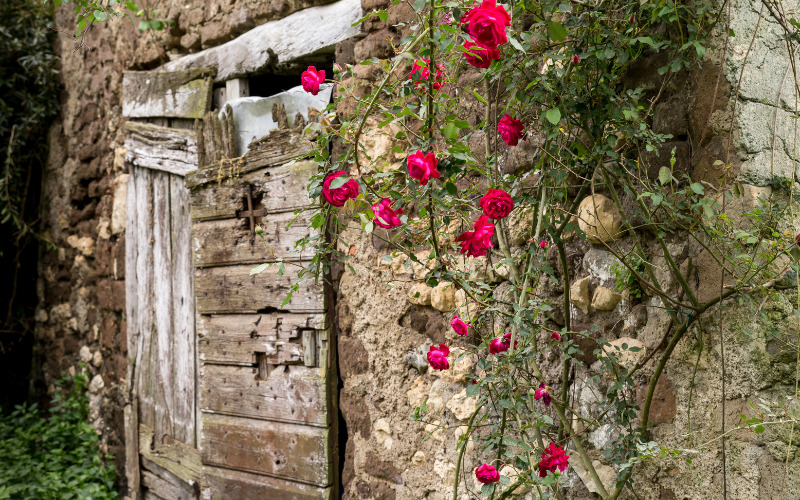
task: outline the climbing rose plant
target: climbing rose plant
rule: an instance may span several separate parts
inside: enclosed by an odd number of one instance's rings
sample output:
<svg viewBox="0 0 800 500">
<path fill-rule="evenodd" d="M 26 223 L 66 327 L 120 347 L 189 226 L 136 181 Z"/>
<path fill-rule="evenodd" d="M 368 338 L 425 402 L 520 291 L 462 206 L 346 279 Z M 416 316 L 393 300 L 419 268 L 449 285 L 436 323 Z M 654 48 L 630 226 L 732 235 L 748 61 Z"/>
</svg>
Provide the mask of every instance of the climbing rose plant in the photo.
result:
<svg viewBox="0 0 800 500">
<path fill-rule="evenodd" d="M 518 2 L 414 0 L 415 19 L 399 27 L 404 34 L 390 59 L 363 62 L 376 66 L 379 79 L 373 84 L 356 79 L 353 66 L 334 66 L 337 99 L 307 131 L 314 136 L 320 172 L 309 182 L 309 194 L 320 202 L 307 210 L 313 227 L 321 232 L 300 242 L 316 248 L 316 257 L 299 273 L 293 291 L 305 280 L 330 277 L 332 262 L 350 259 L 335 249 L 356 231 L 364 231 L 390 248 L 383 261 L 415 269 L 413 278 L 433 288 L 443 283 L 456 290 L 456 310 L 451 313 L 452 341 L 429 346 L 427 361 L 431 372 L 450 370 L 458 363 L 475 362 L 465 394 L 478 399 L 472 416 L 458 423 L 461 428 L 452 497 L 467 490 L 472 498 L 505 498 L 522 485 L 541 498 L 561 498 L 565 472 L 577 463 L 593 489 L 604 499 L 614 499 L 637 480 L 633 470 L 660 456 L 688 456 L 686 451 L 666 450 L 650 440 L 649 413 L 656 383 L 677 344 L 727 298 L 758 302 L 758 296 L 786 286 L 782 278 L 791 264 L 776 260 L 796 245 L 792 236 L 776 225 L 788 207 L 776 202 L 770 215 L 749 212 L 750 229 L 734 228 L 719 201 L 733 195 L 726 165 L 721 165 L 719 182 L 692 180 L 675 158 L 653 175 L 642 162 L 670 137 L 652 130 L 652 108 L 662 92 L 643 89 L 626 76 L 639 61 L 659 61 L 658 73 L 665 82 L 694 69 L 705 54 L 708 34 L 719 27 L 720 11 L 709 0 L 669 4 L 652 0 L 588 3 L 576 0 L 523 0 Z M 582 329 L 573 324 L 571 289 L 577 272 L 567 251 L 583 240 L 605 249 L 617 259 L 621 295 L 631 304 L 644 294 L 663 303 L 672 320 L 663 342 L 652 352 L 614 343 L 596 324 Z M 709 250 L 728 274 L 728 283 L 715 298 L 700 300 L 668 243 L 676 239 L 693 240 Z M 574 406 L 578 383 L 602 396 L 588 409 Z M 301 79 L 305 90 L 315 95 L 325 74 L 310 66 Z M 601 205 L 620 215 L 618 228 L 600 227 L 594 214 Z M 677 284 L 677 291 L 664 289 L 651 261 L 662 258 L 661 271 Z M 386 137 L 392 146 L 378 152 L 367 148 L 364 137 Z M 588 435 L 601 428 L 611 438 L 599 448 L 588 447 Z M 617 479 L 603 482 L 595 468 L 598 461 L 613 468 Z M 414 410 L 413 418 L 430 425 L 424 404 Z M 647 394 L 637 401 L 635 379 L 643 383 Z M 386 11 L 369 13 L 386 20 Z M 480 444 L 468 453 L 467 441 Z M 396 286 L 388 270 L 384 280 Z"/>
</svg>

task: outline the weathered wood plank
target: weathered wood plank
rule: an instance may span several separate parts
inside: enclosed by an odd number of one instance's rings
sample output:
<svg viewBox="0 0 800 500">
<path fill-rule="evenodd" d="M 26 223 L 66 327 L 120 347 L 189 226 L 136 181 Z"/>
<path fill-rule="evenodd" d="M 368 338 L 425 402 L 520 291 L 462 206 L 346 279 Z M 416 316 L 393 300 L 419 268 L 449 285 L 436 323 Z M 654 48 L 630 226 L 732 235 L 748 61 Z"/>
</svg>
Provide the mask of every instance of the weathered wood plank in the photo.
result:
<svg viewBox="0 0 800 500">
<path fill-rule="evenodd" d="M 238 263 L 252 263 L 271 262 L 281 259 L 286 260 L 311 259 L 315 253 L 311 247 L 307 248 L 301 253 L 295 247 L 296 242 L 311 235 L 313 230 L 305 213 L 295 216 L 293 212 L 283 212 L 255 218 L 255 223 L 261 226 L 264 238 L 251 234 L 248 220 L 244 218 L 197 222 L 191 227 L 194 264 L 198 267 L 207 267 Z"/>
<path fill-rule="evenodd" d="M 126 154 L 125 161 L 132 165 L 171 173 L 182 176 L 197 169 L 199 162 L 196 132 L 193 130 L 164 127 L 157 125 L 128 121 L 124 127 L 128 131 L 125 142 Z"/>
<path fill-rule="evenodd" d="M 144 467 L 148 468 L 145 459 L 168 471 L 182 481 L 189 484 L 201 483 L 202 469 L 200 452 L 195 448 L 179 441 L 170 442 L 172 443 L 153 446 L 153 429 L 144 425 L 140 425 L 139 438 L 139 445 Z M 155 471 L 151 466 L 150 470 Z"/>
<path fill-rule="evenodd" d="M 309 161 L 303 161 L 278 167 L 256 171 L 228 180 L 224 180 L 217 184 L 209 184 L 202 188 L 192 190 L 191 195 L 192 220 L 196 221 L 237 218 L 240 211 L 247 210 L 246 199 L 248 185 L 252 185 L 254 202 L 255 207 L 266 209 L 268 213 L 290 211 L 307 206 L 311 203 L 307 190 L 308 179 L 317 171 L 317 163 Z"/>
<path fill-rule="evenodd" d="M 198 315 L 198 336 L 200 360 L 204 362 L 226 364 L 236 364 L 254 367 L 257 361 L 255 352 L 269 353 L 268 345 L 276 349 L 278 343 L 290 343 L 299 344 L 304 329 L 321 330 L 324 326 L 324 314 L 315 314 L 270 313 L 253 315 Z M 277 361 L 270 364 L 282 364 Z"/>
<path fill-rule="evenodd" d="M 277 63 L 286 63 L 303 56 L 317 52 L 328 47 L 332 48 L 338 42 L 357 35 L 360 31 L 360 26 L 351 25 L 362 17 L 361 0 L 340 0 L 332 4 L 305 9 L 277 20 L 265 23 L 222 45 L 180 58 L 165 64 L 158 69 L 164 71 L 175 71 L 201 67 L 213 67 L 218 69 L 214 81 L 220 82 L 258 72 Z M 295 36 L 299 33 L 305 33 L 313 26 L 313 36 Z"/>
<path fill-rule="evenodd" d="M 138 390 L 136 382 L 137 372 L 136 360 L 139 349 L 138 299 L 137 266 L 138 239 L 137 232 L 138 227 L 136 206 L 137 202 L 136 182 L 133 175 L 129 175 L 127 188 L 125 250 L 126 254 L 125 268 L 127 344 L 127 362 L 126 391 L 127 403 L 123 409 L 125 440 L 125 473 L 128 489 L 127 495 L 132 500 L 138 500 L 140 496 L 140 477 L 138 439 L 139 412 L 138 399 Z"/>
<path fill-rule="evenodd" d="M 190 445 L 196 445 L 195 427 L 196 407 L 195 380 L 196 346 L 193 279 L 194 273 L 191 252 L 191 223 L 189 209 L 189 194 L 182 177 L 170 175 L 170 202 L 171 258 L 173 275 L 169 277 L 172 284 L 172 329 L 173 347 L 172 351 L 173 409 L 171 416 L 174 424 L 174 438 Z"/>
<path fill-rule="evenodd" d="M 137 328 L 139 339 L 139 348 L 136 354 L 136 379 L 139 402 L 140 423 L 152 429 L 155 423 L 155 416 L 152 381 L 153 366 L 151 356 L 152 337 L 154 328 L 152 294 L 153 270 L 152 262 L 153 258 L 152 240 L 153 236 L 153 190 L 152 181 L 153 171 L 134 167 L 132 171 L 132 179 L 135 183 L 137 236 L 136 273 L 137 277 Z"/>
<path fill-rule="evenodd" d="M 209 110 L 211 102 L 212 79 L 215 70 L 210 68 L 197 68 L 181 71 L 125 71 L 123 77 L 122 100 L 122 113 L 124 117 L 135 117 L 139 118 L 156 117 L 191 118 L 201 118 Z"/>
<path fill-rule="evenodd" d="M 237 168 L 237 175 L 246 174 L 265 167 L 273 167 L 283 165 L 290 161 L 308 156 L 312 150 L 312 143 L 302 136 L 300 132 L 290 129 L 274 130 L 260 139 L 249 144 L 248 150 L 242 158 L 243 163 Z M 191 190 L 198 186 L 228 178 L 230 174 L 230 162 L 214 163 L 209 161 L 209 165 L 192 173 L 187 176 L 187 185 Z M 220 148 L 220 139 L 212 138 L 209 131 L 205 143 L 213 142 L 215 148 Z M 203 121 L 208 123 L 210 127 L 219 126 L 219 121 L 214 117 L 208 117 Z M 218 160 L 222 157 L 218 154 L 211 153 L 206 157 Z"/>
<path fill-rule="evenodd" d="M 179 481 L 172 481 L 164 479 L 148 471 L 143 471 L 142 476 L 142 485 L 147 488 L 145 498 L 147 498 L 147 494 L 153 494 L 158 498 L 162 498 L 166 500 L 195 500 L 198 498 L 193 489 L 186 484 Z"/>
<path fill-rule="evenodd" d="M 298 281 L 298 269 L 291 265 L 286 265 L 284 275 L 280 277 L 277 265 L 270 266 L 262 273 L 255 275 L 249 275 L 253 265 L 242 265 L 199 269 L 195 272 L 195 287 L 197 310 L 199 314 L 246 313 L 268 312 L 281 310 L 300 313 L 323 311 L 322 285 L 315 285 L 311 279 L 300 283 L 298 291 L 293 293 L 289 303 L 284 307 L 283 302 L 290 290 L 291 285 Z"/>
<path fill-rule="evenodd" d="M 332 487 L 323 488 L 260 475 L 208 466 L 204 466 L 204 481 L 202 489 L 202 498 L 212 500 L 249 499 L 300 500 L 332 500 Z"/>
<path fill-rule="evenodd" d="M 224 413 L 234 415 L 254 417 L 283 422 L 288 422 L 326 427 L 329 423 L 326 401 L 326 385 L 325 374 L 318 368 L 312 368 L 300 365 L 272 365 L 264 380 L 260 379 L 259 368 L 252 367 L 203 364 L 200 370 L 201 405 L 204 412 Z"/>
<path fill-rule="evenodd" d="M 155 347 L 151 352 L 152 396 L 155 402 L 154 441 L 157 445 L 162 444 L 167 436 L 175 437 L 173 426 L 174 407 L 172 366 L 173 362 L 172 352 L 181 346 L 175 346 L 172 325 L 173 311 L 172 288 L 173 275 L 170 200 L 170 174 L 163 172 L 153 172 L 153 259 L 152 263 L 153 273 L 153 296 L 155 331 L 152 343 Z"/>
<path fill-rule="evenodd" d="M 322 428 L 213 414 L 203 413 L 202 461 L 204 465 L 211 465 L 251 472 L 305 482 L 325 487 L 331 485 L 329 429 Z"/>
</svg>

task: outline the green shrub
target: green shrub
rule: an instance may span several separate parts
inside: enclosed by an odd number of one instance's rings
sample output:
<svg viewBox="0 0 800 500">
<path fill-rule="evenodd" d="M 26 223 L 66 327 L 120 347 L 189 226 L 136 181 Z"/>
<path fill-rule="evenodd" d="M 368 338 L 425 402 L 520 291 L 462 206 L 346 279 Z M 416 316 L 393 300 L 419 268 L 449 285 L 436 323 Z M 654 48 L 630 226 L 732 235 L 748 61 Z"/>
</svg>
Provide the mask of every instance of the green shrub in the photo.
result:
<svg viewBox="0 0 800 500">
<path fill-rule="evenodd" d="M 110 455 L 103 462 L 98 452 L 98 435 L 88 422 L 89 401 L 86 392 L 88 382 L 86 374 L 80 373 L 72 377 L 64 375 L 58 383 L 49 418 L 44 416 L 35 405 L 19 405 L 9 415 L 0 415 L 0 499 L 18 499 L 57 500 L 78 499 L 85 500 L 114 499 L 119 498 L 113 486 L 116 473 Z"/>
</svg>

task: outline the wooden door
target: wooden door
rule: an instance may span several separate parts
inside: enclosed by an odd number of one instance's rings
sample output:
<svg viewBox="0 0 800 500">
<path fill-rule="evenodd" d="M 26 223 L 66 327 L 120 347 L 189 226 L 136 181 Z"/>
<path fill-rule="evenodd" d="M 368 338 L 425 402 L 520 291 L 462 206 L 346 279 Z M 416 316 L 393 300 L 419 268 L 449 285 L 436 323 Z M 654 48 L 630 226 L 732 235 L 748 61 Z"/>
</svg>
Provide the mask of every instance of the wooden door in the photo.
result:
<svg viewBox="0 0 800 500">
<path fill-rule="evenodd" d="M 128 171 L 126 239 L 126 313 L 128 344 L 128 403 L 125 408 L 126 444 L 126 474 L 131 498 L 182 500 L 198 498 L 202 471 L 197 435 L 196 354 L 194 279 L 190 242 L 191 232 L 189 192 L 184 183 L 184 175 L 198 167 L 197 137 L 194 130 L 194 119 L 202 117 L 210 103 L 211 82 L 205 71 L 166 73 L 126 72 L 123 82 L 123 111 L 130 119 L 126 124 L 126 167 Z"/>
<path fill-rule="evenodd" d="M 268 499 L 303 500 L 332 498 L 334 489 L 335 382 L 322 287 L 310 281 L 304 282 L 285 305 L 283 301 L 297 277 L 297 267 L 290 264 L 312 256 L 297 254 L 293 243 L 311 233 L 310 223 L 301 216 L 287 231 L 295 209 L 310 203 L 306 190 L 307 179 L 317 170 L 316 163 L 301 160 L 310 150 L 310 144 L 296 131 L 283 128 L 250 145 L 250 149 L 241 159 L 217 161 L 186 177 L 191 191 L 192 243 L 195 272 L 199 369 L 200 446 L 202 455 L 202 499 Z M 258 274 L 250 274 L 254 266 L 283 258 L 285 273 L 275 265 Z M 223 145 L 206 144 L 207 157 L 213 157 L 213 150 L 231 150 Z M 266 242 L 254 233 L 255 224 L 263 228 Z M 215 127 L 215 117 L 207 126 Z"/>
</svg>

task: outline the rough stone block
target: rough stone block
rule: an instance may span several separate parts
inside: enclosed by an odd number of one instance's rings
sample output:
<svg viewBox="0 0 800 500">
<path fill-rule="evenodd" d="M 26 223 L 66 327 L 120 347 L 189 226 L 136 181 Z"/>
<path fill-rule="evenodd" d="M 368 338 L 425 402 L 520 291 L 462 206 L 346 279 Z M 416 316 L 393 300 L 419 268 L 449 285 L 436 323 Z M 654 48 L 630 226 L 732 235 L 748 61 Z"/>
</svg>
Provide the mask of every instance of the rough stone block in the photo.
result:
<svg viewBox="0 0 800 500">
<path fill-rule="evenodd" d="M 585 277 L 573 283 L 570 288 L 570 302 L 580 309 L 585 315 L 589 315 L 589 309 L 591 301 L 589 287 L 589 278 Z"/>
<path fill-rule="evenodd" d="M 587 240 L 592 243 L 609 242 L 614 241 L 623 235 L 621 229 L 623 220 L 621 215 L 618 210 L 613 201 L 602 195 L 587 196 L 580 204 L 578 208 L 578 223 L 581 230 L 586 234 Z"/>
<path fill-rule="evenodd" d="M 355 60 L 359 62 L 376 57 L 380 59 L 386 59 L 394 55 L 394 50 L 389 40 L 392 40 L 396 37 L 387 29 L 371 33 L 366 37 L 355 44 L 354 51 Z"/>
<path fill-rule="evenodd" d="M 593 309 L 601 311 L 610 311 L 615 308 L 622 298 L 621 294 L 611 289 L 599 285 L 595 290 L 593 296 L 591 306 Z"/>
<path fill-rule="evenodd" d="M 443 281 L 431 290 L 431 305 L 436 309 L 443 312 L 449 312 L 455 309 L 455 295 L 456 289 L 453 283 Z"/>
</svg>

